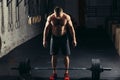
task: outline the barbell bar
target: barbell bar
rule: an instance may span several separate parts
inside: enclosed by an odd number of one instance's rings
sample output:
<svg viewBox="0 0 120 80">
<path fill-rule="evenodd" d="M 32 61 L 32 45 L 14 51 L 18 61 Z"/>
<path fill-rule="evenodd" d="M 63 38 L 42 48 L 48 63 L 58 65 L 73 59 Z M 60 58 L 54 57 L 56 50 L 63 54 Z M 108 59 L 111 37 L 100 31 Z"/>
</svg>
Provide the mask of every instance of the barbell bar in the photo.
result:
<svg viewBox="0 0 120 80">
<path fill-rule="evenodd" d="M 34 70 L 53 70 L 53 68 L 47 68 L 35 67 Z M 68 70 L 89 70 L 89 68 L 69 68 Z M 56 68 L 56 70 L 67 70 L 65 68 Z"/>
</svg>

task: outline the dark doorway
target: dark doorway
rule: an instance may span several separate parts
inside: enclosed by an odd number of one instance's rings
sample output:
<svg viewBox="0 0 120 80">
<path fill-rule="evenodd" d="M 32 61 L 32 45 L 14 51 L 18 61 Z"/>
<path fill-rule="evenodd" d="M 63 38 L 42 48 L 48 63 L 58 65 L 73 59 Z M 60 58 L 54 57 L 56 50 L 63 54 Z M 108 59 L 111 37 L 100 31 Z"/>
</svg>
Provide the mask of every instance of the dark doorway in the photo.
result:
<svg viewBox="0 0 120 80">
<path fill-rule="evenodd" d="M 85 9 L 86 5 L 86 1 L 84 0 L 79 0 L 79 16 L 80 28 L 85 28 L 85 11 L 86 7 Z"/>
</svg>

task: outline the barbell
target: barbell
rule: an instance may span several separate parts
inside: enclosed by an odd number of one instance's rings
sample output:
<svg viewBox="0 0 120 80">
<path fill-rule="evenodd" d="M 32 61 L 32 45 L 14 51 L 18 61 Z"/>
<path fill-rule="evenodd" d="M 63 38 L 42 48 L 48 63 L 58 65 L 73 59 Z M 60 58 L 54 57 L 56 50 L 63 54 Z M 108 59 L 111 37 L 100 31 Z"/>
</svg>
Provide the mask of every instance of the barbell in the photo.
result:
<svg viewBox="0 0 120 80">
<path fill-rule="evenodd" d="M 25 60 L 27 61 L 21 62 L 19 63 L 18 67 L 14 67 L 10 69 L 14 70 L 18 70 L 20 76 L 26 80 L 30 80 L 31 76 L 31 71 L 34 70 L 53 70 L 53 68 L 47 68 L 49 67 L 45 68 L 41 67 L 36 67 L 32 68 L 30 63 L 30 59 Z M 76 68 L 72 67 L 74 68 L 70 68 L 67 70 L 90 70 L 92 73 L 92 80 L 100 80 L 100 76 L 101 72 L 105 71 L 109 71 L 113 69 L 112 68 L 108 68 L 102 67 L 100 63 L 100 59 L 92 59 L 91 64 L 92 64 L 90 68 Z M 56 68 L 56 70 L 66 70 L 66 68 Z"/>
</svg>

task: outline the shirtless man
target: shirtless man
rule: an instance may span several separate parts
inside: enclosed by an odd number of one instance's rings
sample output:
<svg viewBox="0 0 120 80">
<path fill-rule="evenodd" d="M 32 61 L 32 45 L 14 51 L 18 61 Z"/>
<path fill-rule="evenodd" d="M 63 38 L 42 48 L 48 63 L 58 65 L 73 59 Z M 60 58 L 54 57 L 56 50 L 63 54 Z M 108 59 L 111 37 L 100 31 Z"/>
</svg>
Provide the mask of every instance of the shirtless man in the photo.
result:
<svg viewBox="0 0 120 80">
<path fill-rule="evenodd" d="M 72 43 L 74 47 L 77 45 L 75 33 L 71 19 L 69 15 L 63 12 L 63 9 L 59 7 L 57 7 L 54 9 L 54 13 L 48 16 L 46 24 L 44 29 L 43 36 L 43 46 L 46 47 L 47 45 L 47 37 L 50 30 L 51 30 L 52 33 L 50 45 L 50 54 L 52 55 L 51 62 L 53 70 L 53 76 L 56 77 L 57 75 L 56 67 L 57 65 L 57 55 L 60 48 L 61 50 L 63 55 L 65 56 L 64 60 L 65 70 L 66 68 L 65 72 L 65 76 L 68 75 L 69 71 L 68 73 L 69 65 L 69 57 L 70 53 L 69 42 L 67 36 L 68 38 L 67 34 L 67 30 L 68 28 L 72 37 Z"/>
</svg>

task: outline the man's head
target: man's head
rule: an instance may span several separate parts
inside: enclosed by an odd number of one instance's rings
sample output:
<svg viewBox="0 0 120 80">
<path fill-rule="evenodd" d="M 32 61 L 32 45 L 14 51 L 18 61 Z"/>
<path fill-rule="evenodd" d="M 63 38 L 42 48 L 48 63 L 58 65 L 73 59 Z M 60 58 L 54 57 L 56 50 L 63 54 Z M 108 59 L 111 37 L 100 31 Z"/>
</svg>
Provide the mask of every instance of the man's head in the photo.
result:
<svg viewBox="0 0 120 80">
<path fill-rule="evenodd" d="M 56 17 L 60 17 L 63 12 L 63 9 L 60 7 L 55 7 L 54 12 L 56 16 Z"/>
</svg>

